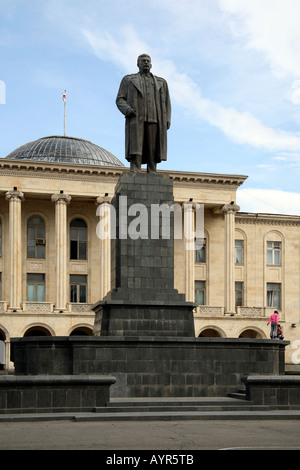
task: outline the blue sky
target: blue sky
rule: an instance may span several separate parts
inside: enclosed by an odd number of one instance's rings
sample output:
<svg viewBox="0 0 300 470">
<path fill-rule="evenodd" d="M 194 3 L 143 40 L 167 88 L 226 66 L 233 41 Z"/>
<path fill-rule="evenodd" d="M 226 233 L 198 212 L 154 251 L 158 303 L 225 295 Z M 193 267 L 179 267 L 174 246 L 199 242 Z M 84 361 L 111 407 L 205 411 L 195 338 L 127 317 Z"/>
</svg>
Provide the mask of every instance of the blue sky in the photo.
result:
<svg viewBox="0 0 300 470">
<path fill-rule="evenodd" d="M 148 52 L 152 58 L 152 72 L 167 79 L 172 100 L 172 121 L 168 136 L 168 160 L 160 165 L 159 169 L 247 175 L 248 179 L 238 193 L 237 201 L 243 211 L 300 215 L 300 60 L 300 0 L 167 0 L 25 0 L 0 0 L 0 157 L 4 157 L 24 143 L 46 136 L 63 134 L 63 111 L 62 92 L 67 89 L 67 110 L 66 129 L 67 135 L 87 139 L 107 149 L 127 165 L 124 156 L 124 118 L 116 107 L 115 100 L 121 79 L 125 74 L 137 72 L 136 60 L 139 53 Z"/>
</svg>

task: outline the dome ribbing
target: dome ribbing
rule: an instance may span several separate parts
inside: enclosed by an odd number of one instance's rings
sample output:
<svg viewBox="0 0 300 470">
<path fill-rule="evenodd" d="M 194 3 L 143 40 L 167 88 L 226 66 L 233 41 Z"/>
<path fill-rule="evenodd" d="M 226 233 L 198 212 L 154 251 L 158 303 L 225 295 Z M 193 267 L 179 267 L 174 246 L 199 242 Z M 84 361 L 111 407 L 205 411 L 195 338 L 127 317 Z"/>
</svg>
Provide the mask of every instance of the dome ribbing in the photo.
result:
<svg viewBox="0 0 300 470">
<path fill-rule="evenodd" d="M 24 160 L 31 160 L 52 162 L 74 164 L 81 164 L 103 166 L 109 166 L 124 167 L 124 165 L 111 153 L 101 147 L 83 139 L 64 136 L 48 136 L 25 144 L 13 151 L 5 158 L 9 159 Z"/>
</svg>

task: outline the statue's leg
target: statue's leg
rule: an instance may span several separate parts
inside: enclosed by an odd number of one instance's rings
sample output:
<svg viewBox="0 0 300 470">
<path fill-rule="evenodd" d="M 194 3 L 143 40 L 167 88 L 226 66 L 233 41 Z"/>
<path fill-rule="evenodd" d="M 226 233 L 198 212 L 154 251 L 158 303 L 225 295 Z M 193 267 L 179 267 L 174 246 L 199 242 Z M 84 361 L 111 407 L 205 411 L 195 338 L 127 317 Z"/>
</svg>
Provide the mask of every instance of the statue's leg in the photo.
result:
<svg viewBox="0 0 300 470">
<path fill-rule="evenodd" d="M 157 147 L 158 149 L 157 140 L 157 124 L 153 123 L 146 123 L 148 124 L 144 127 L 148 130 L 147 131 L 145 130 L 147 142 L 147 173 L 156 172 L 157 158 Z"/>
<path fill-rule="evenodd" d="M 141 170 L 141 166 L 142 156 L 140 155 L 132 155 L 130 158 L 130 171 L 134 173 L 140 172 Z"/>
</svg>

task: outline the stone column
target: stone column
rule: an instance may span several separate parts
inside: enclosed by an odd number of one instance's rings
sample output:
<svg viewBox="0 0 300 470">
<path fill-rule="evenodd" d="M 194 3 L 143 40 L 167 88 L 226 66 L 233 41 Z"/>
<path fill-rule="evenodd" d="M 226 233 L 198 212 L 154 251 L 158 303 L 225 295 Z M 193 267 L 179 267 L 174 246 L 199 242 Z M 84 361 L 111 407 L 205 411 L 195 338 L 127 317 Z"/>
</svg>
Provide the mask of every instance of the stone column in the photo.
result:
<svg viewBox="0 0 300 470">
<path fill-rule="evenodd" d="M 192 203 L 188 202 L 188 203 L 183 204 L 184 213 L 184 247 L 185 251 L 184 255 L 185 263 L 185 286 L 186 302 L 194 302 L 195 298 L 194 290 L 195 292 L 194 283 L 195 285 L 194 267 L 194 249 L 195 245 L 194 222 L 194 207 Z"/>
<path fill-rule="evenodd" d="M 67 269 L 68 261 L 67 252 L 68 254 L 67 245 L 67 206 L 71 200 L 71 196 L 62 192 L 52 195 L 51 199 L 55 204 L 55 230 L 56 252 L 56 289 L 55 310 L 64 310 L 67 308 L 68 296 L 68 288 L 69 284 L 67 276 Z"/>
<path fill-rule="evenodd" d="M 110 291 L 111 287 L 111 213 L 112 207 L 110 203 L 112 197 L 107 194 L 104 196 L 97 197 L 96 204 L 98 206 L 96 214 L 101 217 L 101 219 L 96 230 L 100 243 L 100 299 L 103 299 L 106 294 Z"/>
<path fill-rule="evenodd" d="M 225 217 L 225 281 L 224 285 L 225 289 L 225 313 L 230 314 L 235 312 L 235 214 L 240 208 L 237 204 L 231 203 L 232 204 L 227 204 L 222 207 L 223 212 Z"/>
<path fill-rule="evenodd" d="M 24 194 L 15 188 L 13 191 L 6 192 L 6 198 L 9 202 L 9 277 L 9 308 L 13 310 L 20 309 L 22 297 L 22 255 L 21 232 L 21 203 L 24 199 Z"/>
</svg>

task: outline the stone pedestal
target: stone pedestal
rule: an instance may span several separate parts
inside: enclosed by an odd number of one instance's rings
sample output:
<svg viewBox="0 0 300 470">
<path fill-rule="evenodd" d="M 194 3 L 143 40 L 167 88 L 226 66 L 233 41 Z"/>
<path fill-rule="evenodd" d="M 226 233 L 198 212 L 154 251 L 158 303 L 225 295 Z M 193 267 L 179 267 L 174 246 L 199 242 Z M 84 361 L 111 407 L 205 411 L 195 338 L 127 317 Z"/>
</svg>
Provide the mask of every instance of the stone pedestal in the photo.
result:
<svg viewBox="0 0 300 470">
<path fill-rule="evenodd" d="M 124 173 L 119 180 L 112 203 L 112 221 L 111 261 L 112 267 L 111 276 L 112 288 L 105 298 L 94 307 L 95 313 L 95 321 L 94 334 L 104 336 L 171 336 L 194 337 L 193 302 L 185 302 L 185 295 L 179 293 L 174 287 L 174 211 L 173 184 L 171 179 L 159 174 L 135 173 Z"/>
</svg>

